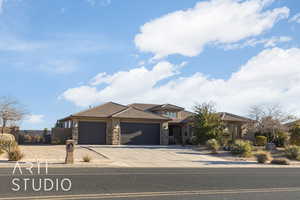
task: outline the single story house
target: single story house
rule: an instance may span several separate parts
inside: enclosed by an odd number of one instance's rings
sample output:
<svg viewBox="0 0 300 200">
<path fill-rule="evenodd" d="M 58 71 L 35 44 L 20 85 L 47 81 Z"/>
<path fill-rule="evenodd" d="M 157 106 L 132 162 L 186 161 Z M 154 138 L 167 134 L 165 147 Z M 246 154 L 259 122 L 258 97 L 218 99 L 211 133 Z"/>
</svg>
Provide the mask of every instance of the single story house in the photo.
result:
<svg viewBox="0 0 300 200">
<path fill-rule="evenodd" d="M 300 125 L 300 121 L 298 118 L 298 120 L 286 123 L 285 125 L 284 123 L 285 126 L 288 130 L 292 128 L 296 125 Z"/>
<path fill-rule="evenodd" d="M 69 137 L 75 140 L 79 144 L 100 144 L 117 145 L 121 144 L 138 145 L 158 145 L 181 144 L 193 136 L 192 119 L 193 113 L 185 110 L 184 108 L 170 104 L 148 104 L 136 103 L 125 106 L 114 102 L 109 102 L 104 104 L 66 117 L 57 121 L 56 127 L 52 131 L 52 135 L 60 135 L 65 134 L 70 135 L 65 137 Z M 228 113 L 220 113 L 221 117 L 225 121 L 236 136 L 242 136 L 242 128 L 243 124 L 247 123 L 249 119 Z"/>
</svg>

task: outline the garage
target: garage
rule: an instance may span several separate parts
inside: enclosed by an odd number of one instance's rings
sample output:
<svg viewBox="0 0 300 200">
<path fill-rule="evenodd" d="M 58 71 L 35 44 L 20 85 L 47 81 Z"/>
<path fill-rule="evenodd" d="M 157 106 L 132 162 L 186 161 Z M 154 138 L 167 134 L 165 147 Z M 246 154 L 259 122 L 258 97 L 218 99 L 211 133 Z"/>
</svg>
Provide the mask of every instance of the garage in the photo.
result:
<svg viewBox="0 0 300 200">
<path fill-rule="evenodd" d="M 158 123 L 131 123 L 121 122 L 121 143 L 127 145 L 159 145 L 160 143 L 160 124 Z"/>
<path fill-rule="evenodd" d="M 98 144 L 102 145 L 106 144 L 106 123 L 104 122 L 79 122 L 79 129 L 78 144 Z"/>
</svg>

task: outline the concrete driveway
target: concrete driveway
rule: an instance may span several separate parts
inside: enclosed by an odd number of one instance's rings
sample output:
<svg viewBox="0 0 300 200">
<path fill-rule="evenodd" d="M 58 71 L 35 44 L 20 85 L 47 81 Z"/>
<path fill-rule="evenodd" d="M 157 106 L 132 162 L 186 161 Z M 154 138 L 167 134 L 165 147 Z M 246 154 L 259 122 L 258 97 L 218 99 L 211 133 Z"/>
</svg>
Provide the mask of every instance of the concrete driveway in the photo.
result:
<svg viewBox="0 0 300 200">
<path fill-rule="evenodd" d="M 172 146 L 129 146 L 127 145 L 115 146 L 89 145 L 91 146 L 84 146 L 106 157 L 112 161 L 114 166 L 123 167 L 198 167 L 210 165 L 215 164 L 219 167 L 223 165 L 238 164 L 243 164 L 244 162 L 237 163 L 233 163 L 227 160 L 220 158 L 192 149 L 192 147 Z M 245 162 L 245 164 L 249 164 L 249 162 Z"/>
</svg>

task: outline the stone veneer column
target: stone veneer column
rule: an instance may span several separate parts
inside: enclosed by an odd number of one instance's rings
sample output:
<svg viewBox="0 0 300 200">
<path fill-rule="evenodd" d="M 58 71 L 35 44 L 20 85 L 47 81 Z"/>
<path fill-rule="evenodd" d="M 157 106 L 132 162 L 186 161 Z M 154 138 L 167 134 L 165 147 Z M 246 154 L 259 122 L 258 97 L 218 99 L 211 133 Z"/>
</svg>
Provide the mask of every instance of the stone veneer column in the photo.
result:
<svg viewBox="0 0 300 200">
<path fill-rule="evenodd" d="M 78 131 L 79 133 L 78 126 L 78 121 L 77 120 L 73 120 L 72 123 L 72 139 L 74 140 L 75 144 L 78 144 Z"/>
<path fill-rule="evenodd" d="M 168 145 L 169 143 L 169 135 L 168 122 L 163 122 L 165 123 L 161 123 L 161 128 L 160 141 L 160 145 Z"/>
<path fill-rule="evenodd" d="M 121 144 L 121 137 L 120 120 L 118 119 L 112 119 L 110 120 L 112 121 L 108 122 L 107 133 L 107 144 L 112 145 L 117 145 Z"/>
</svg>

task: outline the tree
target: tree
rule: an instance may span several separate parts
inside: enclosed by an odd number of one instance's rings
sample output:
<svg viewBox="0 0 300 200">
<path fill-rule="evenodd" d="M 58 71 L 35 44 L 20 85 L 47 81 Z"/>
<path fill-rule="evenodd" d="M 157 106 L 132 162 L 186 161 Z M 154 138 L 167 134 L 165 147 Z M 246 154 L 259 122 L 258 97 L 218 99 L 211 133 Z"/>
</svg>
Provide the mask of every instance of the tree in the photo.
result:
<svg viewBox="0 0 300 200">
<path fill-rule="evenodd" d="M 219 137 L 223 131 L 224 127 L 220 116 L 216 111 L 215 106 L 213 103 L 209 102 L 210 103 L 205 103 L 196 105 L 194 108 L 195 115 L 194 118 L 194 126 L 195 136 L 197 137 L 198 143 L 204 144 L 207 140 L 212 139 L 219 139 Z"/>
<path fill-rule="evenodd" d="M 1 129 L 1 133 L 4 133 L 5 128 L 9 125 L 14 125 L 18 122 L 24 117 L 26 113 L 25 110 L 21 104 L 20 104 L 14 99 L 7 97 L 0 97 L 0 117 Z"/>
<path fill-rule="evenodd" d="M 291 135 L 291 136 L 290 140 L 291 144 L 300 146 L 300 124 L 298 123 L 297 123 L 293 125 L 289 131 L 290 131 Z"/>
<path fill-rule="evenodd" d="M 257 106 L 259 105 L 257 105 L 250 107 L 249 114 L 248 114 L 250 118 L 252 118 L 255 122 L 248 127 L 248 131 L 255 133 L 257 135 L 264 135 L 268 137 L 269 142 L 274 142 L 277 138 L 279 135 L 279 133 L 286 132 L 287 130 L 284 124 L 289 121 L 295 118 L 294 117 L 294 116 L 287 113 L 283 111 L 280 105 L 277 104 L 269 106 L 263 105 Z"/>
</svg>

